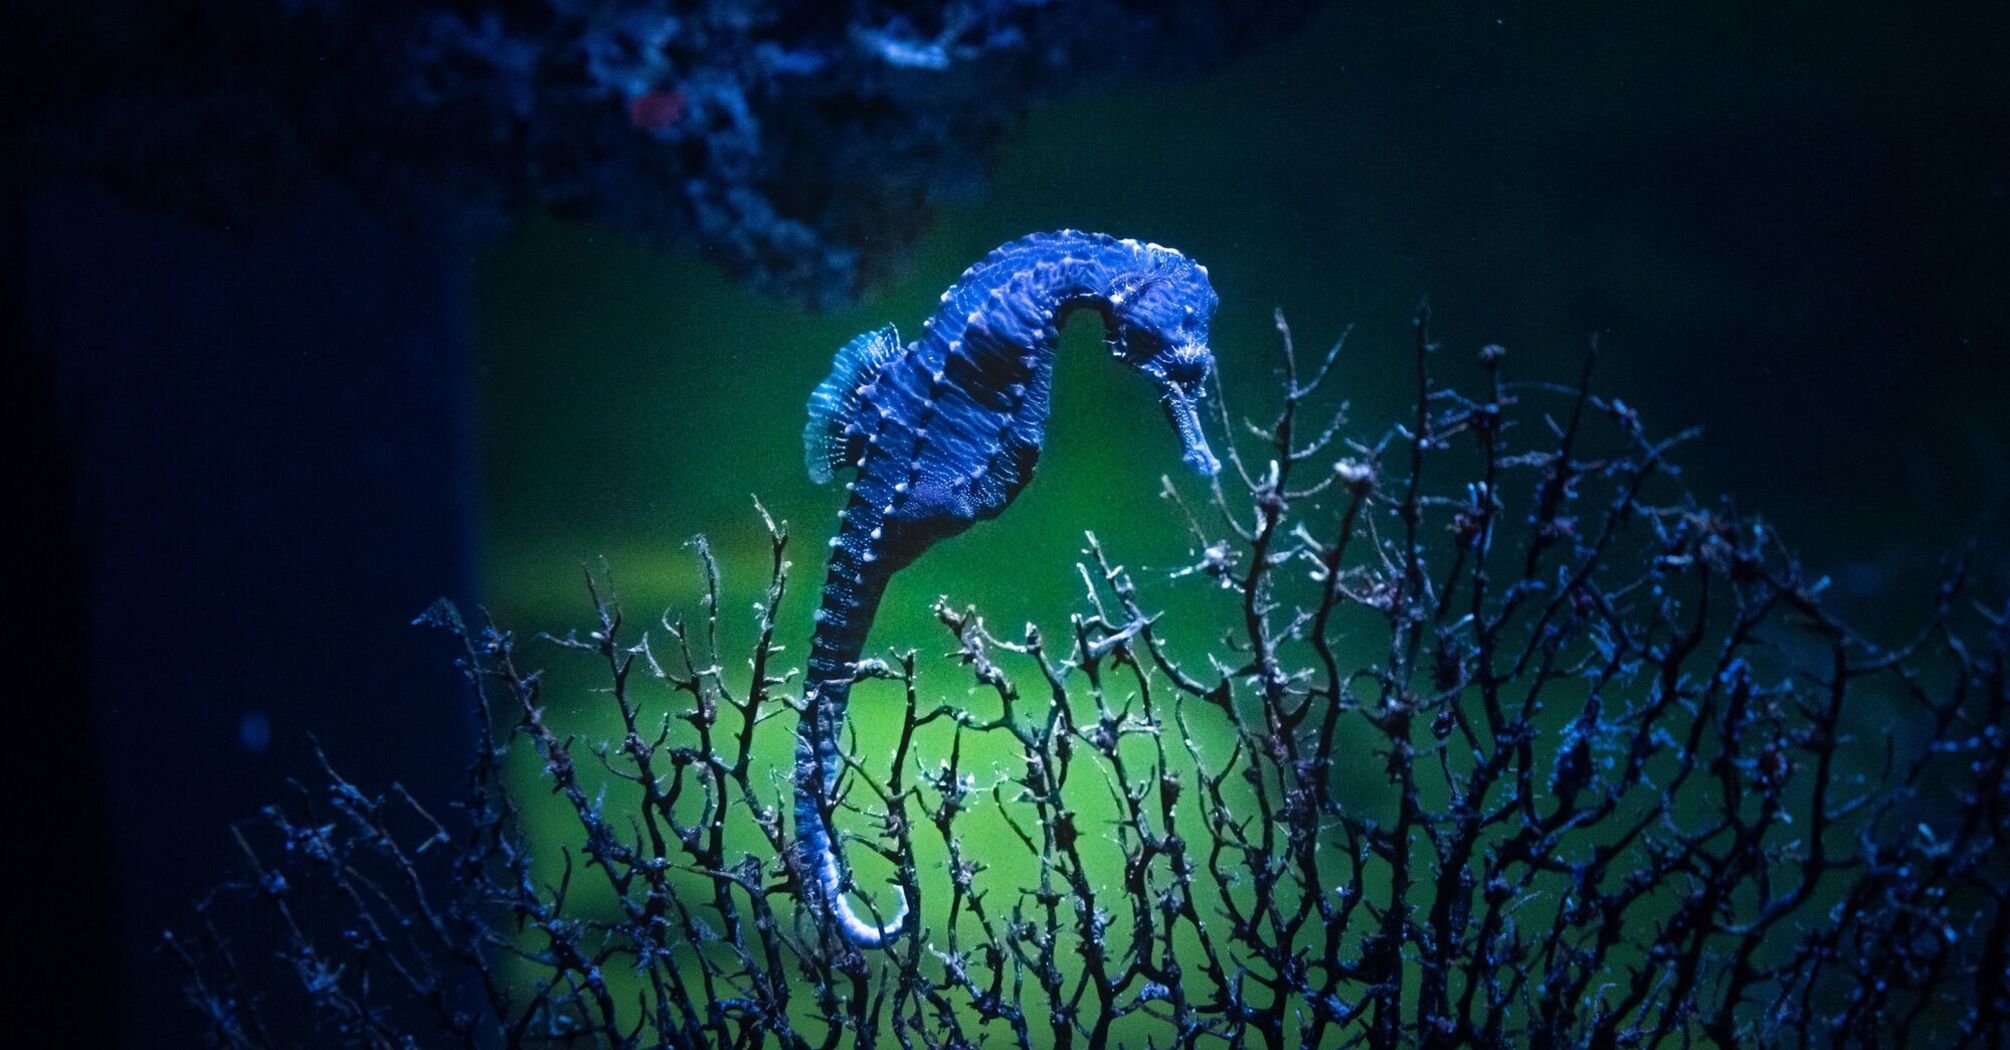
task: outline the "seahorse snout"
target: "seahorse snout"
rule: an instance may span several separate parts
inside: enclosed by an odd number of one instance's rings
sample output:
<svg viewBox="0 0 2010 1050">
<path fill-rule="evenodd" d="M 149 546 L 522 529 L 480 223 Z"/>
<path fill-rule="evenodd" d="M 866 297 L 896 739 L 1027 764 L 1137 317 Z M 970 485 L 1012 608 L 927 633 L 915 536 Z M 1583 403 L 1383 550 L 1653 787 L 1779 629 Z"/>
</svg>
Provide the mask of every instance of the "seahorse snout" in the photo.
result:
<svg viewBox="0 0 2010 1050">
<path fill-rule="evenodd" d="M 1163 402 L 1168 417 L 1184 447 L 1183 462 L 1201 476 L 1213 476 L 1219 472 L 1220 464 L 1209 447 L 1201 425 L 1195 397 L 1178 387 L 1168 384 L 1163 396 Z"/>
<path fill-rule="evenodd" d="M 1203 476 L 1215 476 L 1219 471 L 1221 465 L 1208 448 L 1202 447 L 1187 452 L 1182 461 L 1197 473 Z"/>
</svg>

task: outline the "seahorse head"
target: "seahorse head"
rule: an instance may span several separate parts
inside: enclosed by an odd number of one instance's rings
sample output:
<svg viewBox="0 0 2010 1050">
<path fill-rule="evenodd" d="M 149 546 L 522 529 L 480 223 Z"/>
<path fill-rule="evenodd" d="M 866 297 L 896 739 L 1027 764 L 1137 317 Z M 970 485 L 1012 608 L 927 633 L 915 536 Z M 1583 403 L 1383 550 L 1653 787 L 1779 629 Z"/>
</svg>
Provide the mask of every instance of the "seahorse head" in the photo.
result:
<svg viewBox="0 0 2010 1050">
<path fill-rule="evenodd" d="M 1163 407 L 1184 448 L 1184 462 L 1201 475 L 1215 475 L 1220 465 L 1209 448 L 1200 424 L 1198 405 L 1214 363 L 1209 346 L 1209 327 L 1219 301 L 1205 268 L 1173 250 L 1154 245 L 1145 247 L 1143 264 L 1137 271 L 1119 276 L 1108 295 L 1108 339 L 1112 353 L 1144 374 L 1157 387 Z"/>
</svg>

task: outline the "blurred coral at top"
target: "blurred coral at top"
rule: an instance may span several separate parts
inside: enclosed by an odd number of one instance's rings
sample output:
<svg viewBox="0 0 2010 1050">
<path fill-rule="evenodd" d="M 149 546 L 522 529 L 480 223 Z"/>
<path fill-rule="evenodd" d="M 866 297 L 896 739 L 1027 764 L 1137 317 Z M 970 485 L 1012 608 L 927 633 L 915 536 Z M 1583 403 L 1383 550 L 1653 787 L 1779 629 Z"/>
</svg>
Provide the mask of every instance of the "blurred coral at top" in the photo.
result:
<svg viewBox="0 0 2010 1050">
<path fill-rule="evenodd" d="M 35 181 L 99 174 L 137 203 L 237 225 L 331 176 L 375 209 L 404 222 L 477 235 L 501 228 L 529 205 L 586 215 L 655 243 L 690 240 L 729 274 L 791 299 L 820 305 L 850 298 L 892 267 L 939 203 L 980 187 L 993 143 L 1021 111 L 1043 96 L 1124 75 L 1191 73 L 1296 20 L 1310 4 L 1295 0 L 1241 12 L 1230 0 L 1152 4 L 991 0 L 946 4 L 779 2 L 628 3 L 569 0 L 492 3 L 210 2 L 35 4 L 11 14 L 11 37 L 9 70 L 37 72 L 5 102 L 29 142 L 12 177 Z"/>
</svg>

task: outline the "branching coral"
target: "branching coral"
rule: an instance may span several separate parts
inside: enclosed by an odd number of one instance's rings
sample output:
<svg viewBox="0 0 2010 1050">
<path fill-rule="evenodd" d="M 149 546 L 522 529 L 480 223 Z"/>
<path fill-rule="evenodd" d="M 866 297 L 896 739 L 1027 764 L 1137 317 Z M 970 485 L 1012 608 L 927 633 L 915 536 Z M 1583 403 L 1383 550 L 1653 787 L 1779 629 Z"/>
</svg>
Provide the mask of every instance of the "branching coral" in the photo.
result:
<svg viewBox="0 0 2010 1050">
<path fill-rule="evenodd" d="M 1425 316 L 1417 318 L 1415 414 L 1368 441 L 1323 405 L 1342 347 L 1302 369 L 1283 323 L 1283 397 L 1268 426 L 1222 421 L 1229 467 L 1200 504 L 1166 492 L 1195 549 L 1172 612 L 1093 535 L 1079 566 L 1085 593 L 1064 634 L 995 631 L 972 609 L 936 606 L 961 671 L 928 668 L 910 651 L 860 667 L 900 699 L 895 739 L 853 749 L 839 823 L 884 857 L 918 913 L 921 935 L 863 954 L 797 901 L 807 870 L 784 823 L 786 780 L 760 752 L 795 703 L 774 627 L 789 582 L 786 527 L 767 521 L 773 559 L 745 680 L 728 673 L 718 640 L 722 588 L 706 547 L 703 616 L 638 633 L 598 582 L 593 626 L 556 647 L 600 664 L 624 731 L 587 766 L 545 716 L 545 697 L 514 636 L 437 606 L 425 619 L 459 637 L 485 740 L 454 820 L 342 780 L 266 817 L 243 836 L 248 875 L 206 901 L 197 931 L 169 940 L 220 1045 L 264 1046 L 263 1007 L 304 992 L 327 1032 L 360 1046 L 439 1042 L 441 1030 L 467 1045 L 917 1044 L 1374 1046 L 2003 1045 L 2010 919 L 2010 610 L 1971 605 L 1955 563 L 1916 634 L 1896 648 L 1873 644 L 1824 607 L 1822 591 L 1763 522 L 1689 498 L 1668 458 L 1685 434 L 1658 438 L 1627 405 L 1590 389 L 1508 379 L 1501 349 L 1486 347 L 1477 392 L 1437 385 Z M 533 748 L 578 831 L 566 843 L 531 840 L 502 773 L 508 746 Z M 269 914 L 298 981 L 263 1000 L 246 982 L 233 912 Z M 1227 607 L 1223 641 L 1199 643 L 1210 599 Z M 550 879 L 533 874 L 532 852 L 559 855 Z M 586 880 L 605 883 L 604 904 L 586 905 Z"/>
</svg>

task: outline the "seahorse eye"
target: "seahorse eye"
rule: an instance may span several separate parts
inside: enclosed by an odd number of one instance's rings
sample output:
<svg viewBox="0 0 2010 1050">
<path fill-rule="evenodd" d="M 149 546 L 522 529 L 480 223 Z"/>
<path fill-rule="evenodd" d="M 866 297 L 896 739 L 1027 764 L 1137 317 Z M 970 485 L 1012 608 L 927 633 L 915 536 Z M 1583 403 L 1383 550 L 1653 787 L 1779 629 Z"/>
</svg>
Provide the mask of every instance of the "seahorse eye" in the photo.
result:
<svg viewBox="0 0 2010 1050">
<path fill-rule="evenodd" d="M 1212 358 L 1204 342 L 1192 339 L 1186 339 L 1173 345 L 1161 358 L 1163 372 L 1166 378 L 1187 390 L 1198 390 L 1209 374 L 1212 364 Z"/>
</svg>

